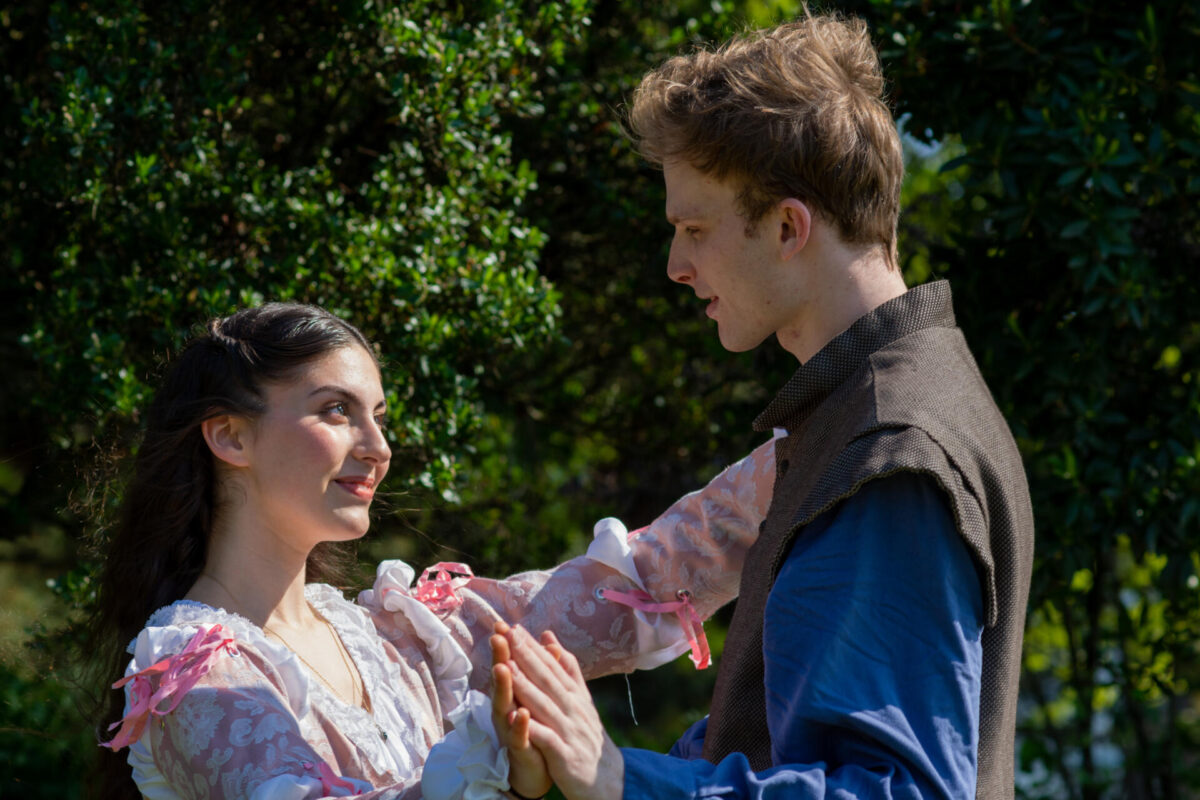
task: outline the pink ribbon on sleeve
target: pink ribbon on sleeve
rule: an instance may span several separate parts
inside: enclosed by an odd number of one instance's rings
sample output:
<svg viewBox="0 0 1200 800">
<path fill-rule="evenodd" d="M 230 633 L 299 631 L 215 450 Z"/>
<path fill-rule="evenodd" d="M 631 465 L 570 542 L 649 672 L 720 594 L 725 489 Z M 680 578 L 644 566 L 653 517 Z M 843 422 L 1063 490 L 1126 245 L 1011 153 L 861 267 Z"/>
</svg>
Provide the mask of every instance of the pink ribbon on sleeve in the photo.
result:
<svg viewBox="0 0 1200 800">
<path fill-rule="evenodd" d="M 656 613 L 675 613 L 691 647 L 690 659 L 698 669 L 705 669 L 710 665 L 711 653 L 703 627 L 702 622 L 691 603 L 690 593 L 682 589 L 677 594 L 678 600 L 664 603 L 657 602 L 651 595 L 640 589 L 635 589 L 630 592 L 623 592 L 613 589 L 600 589 L 600 595 L 607 599 L 642 611 Z M 627 541 L 631 541 L 640 534 L 647 530 L 650 526 L 644 526 L 627 533 Z"/>
<path fill-rule="evenodd" d="M 600 595 L 604 598 L 642 611 L 656 613 L 675 613 L 691 647 L 690 658 L 697 669 L 706 669 L 710 663 L 710 649 L 703 628 L 702 622 L 691 603 L 690 594 L 682 589 L 677 595 L 679 600 L 668 602 L 657 602 L 648 592 L 638 589 L 627 592 L 611 589 L 600 589 Z"/>
<path fill-rule="evenodd" d="M 456 562 L 439 562 L 433 566 L 425 569 L 416 584 L 415 598 L 435 612 L 452 610 L 461 605 L 462 599 L 457 595 L 457 590 L 468 583 L 474 576 L 470 566 Z"/>
<path fill-rule="evenodd" d="M 118 690 L 129 684 L 129 710 L 123 718 L 109 726 L 109 731 L 119 726 L 120 730 L 112 740 L 101 745 L 116 751 L 139 740 L 152 715 L 163 716 L 175 710 L 186 694 L 210 669 L 220 653 L 238 654 L 234 638 L 222 636 L 223 628 L 218 624 L 206 630 L 202 628 L 196 633 L 181 652 L 160 660 L 151 666 L 118 681 L 111 686 Z M 169 700 L 170 704 L 164 708 L 162 704 Z"/>
</svg>

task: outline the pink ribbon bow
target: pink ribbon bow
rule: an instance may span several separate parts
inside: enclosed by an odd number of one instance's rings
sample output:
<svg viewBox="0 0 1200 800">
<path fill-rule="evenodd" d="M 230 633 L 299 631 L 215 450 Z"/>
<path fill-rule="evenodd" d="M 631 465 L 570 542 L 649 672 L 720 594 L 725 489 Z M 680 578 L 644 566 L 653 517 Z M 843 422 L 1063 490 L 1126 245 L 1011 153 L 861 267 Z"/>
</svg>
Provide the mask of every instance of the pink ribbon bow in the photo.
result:
<svg viewBox="0 0 1200 800">
<path fill-rule="evenodd" d="M 202 628 L 195 634 L 183 650 L 113 684 L 112 689 L 120 689 L 129 684 L 129 710 L 123 718 L 109 726 L 109 731 L 119 726 L 120 730 L 112 740 L 101 745 L 116 751 L 139 740 L 152 715 L 163 716 L 175 710 L 186 694 L 210 669 L 217 656 L 224 652 L 236 655 L 237 649 L 234 639 L 222 636 L 223 627 L 218 624 L 206 630 Z M 161 705 L 168 700 L 172 701 L 166 708 Z"/>
<path fill-rule="evenodd" d="M 690 658 L 697 669 L 706 669 L 710 663 L 710 649 L 703 628 L 702 622 L 691 603 L 690 593 L 682 589 L 677 595 L 679 600 L 668 602 L 658 602 L 648 593 L 637 588 L 628 593 L 613 589 L 602 589 L 599 594 L 606 599 L 646 612 L 659 613 L 675 613 L 691 647 Z"/>
<path fill-rule="evenodd" d="M 415 595 L 418 600 L 435 612 L 452 610 L 461 605 L 462 599 L 457 595 L 456 590 L 467 584 L 474 576 L 470 566 L 456 562 L 440 562 L 426 569 L 417 581 Z"/>
</svg>

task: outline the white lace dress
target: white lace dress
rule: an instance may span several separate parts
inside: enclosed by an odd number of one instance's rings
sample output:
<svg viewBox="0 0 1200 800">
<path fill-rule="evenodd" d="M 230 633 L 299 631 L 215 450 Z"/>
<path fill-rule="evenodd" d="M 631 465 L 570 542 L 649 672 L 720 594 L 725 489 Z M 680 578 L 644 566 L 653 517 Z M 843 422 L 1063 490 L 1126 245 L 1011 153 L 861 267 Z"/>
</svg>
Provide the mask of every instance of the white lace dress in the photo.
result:
<svg viewBox="0 0 1200 800">
<path fill-rule="evenodd" d="M 705 618 L 736 595 L 744 556 L 765 516 L 774 479 L 774 447 L 770 441 L 718 476 L 705 488 L 682 498 L 649 526 L 629 536 L 617 520 L 602 520 L 587 554 L 547 571 L 524 572 L 504 580 L 476 578 L 441 584 L 445 602 L 431 602 L 413 585 L 414 571 L 400 560 L 380 563 L 374 585 L 351 603 L 332 587 L 314 583 L 305 588 L 308 601 L 335 629 L 360 672 L 374 713 L 343 703 L 288 649 L 241 616 L 196 602 L 180 601 L 157 611 L 131 646 L 132 659 L 126 673 L 127 713 L 118 738 L 129 745 L 129 760 L 139 789 L 147 798 L 315 798 L 331 796 L 410 798 L 494 797 L 507 786 L 507 754 L 496 748 L 486 698 L 491 662 L 488 641 L 495 619 L 519 623 L 535 633 L 549 629 L 578 657 L 587 677 L 656 666 L 698 646 L 689 615 Z M 678 614 L 648 612 L 605 598 L 606 591 L 682 607 Z"/>
</svg>

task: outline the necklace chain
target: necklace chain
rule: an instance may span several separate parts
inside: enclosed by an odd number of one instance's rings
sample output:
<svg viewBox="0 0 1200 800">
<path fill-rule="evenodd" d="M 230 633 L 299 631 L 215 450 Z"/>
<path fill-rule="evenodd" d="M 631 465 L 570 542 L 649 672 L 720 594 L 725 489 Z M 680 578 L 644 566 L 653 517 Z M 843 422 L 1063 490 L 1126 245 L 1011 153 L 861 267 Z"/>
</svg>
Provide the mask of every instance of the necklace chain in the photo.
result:
<svg viewBox="0 0 1200 800">
<path fill-rule="evenodd" d="M 349 700 L 349 704 L 370 710 L 367 697 L 358 672 L 349 661 L 343 644 L 329 621 L 318 614 L 324 624 L 334 635 L 336 642 L 336 649 L 346 671 L 351 676 L 351 696 Z M 323 673 L 310 662 L 287 640 L 278 632 L 264 625 L 263 631 L 277 639 L 287 647 L 328 687 L 344 701 L 347 699 L 326 677 Z"/>
</svg>

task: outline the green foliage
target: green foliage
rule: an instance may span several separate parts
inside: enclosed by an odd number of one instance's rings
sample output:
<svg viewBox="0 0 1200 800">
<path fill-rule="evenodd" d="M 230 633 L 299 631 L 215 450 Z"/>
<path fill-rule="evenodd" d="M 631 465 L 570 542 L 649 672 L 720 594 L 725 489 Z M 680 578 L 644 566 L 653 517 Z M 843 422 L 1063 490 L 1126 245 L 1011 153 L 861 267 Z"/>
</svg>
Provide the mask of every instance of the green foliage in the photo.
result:
<svg viewBox="0 0 1200 800">
<path fill-rule="evenodd" d="M 0 789 L 6 797 L 53 797 L 73 800 L 82 796 L 81 778 L 94 743 L 91 732 L 79 719 L 71 691 L 52 673 L 45 676 L 31 676 L 24 671 L 0 663 L 0 748 L 4 752 L 5 771 L 0 780 Z"/>
<path fill-rule="evenodd" d="M 146 403 L 148 373 L 197 321 L 266 299 L 295 299 L 322 304 L 358 323 L 383 346 L 400 482 L 445 487 L 477 416 L 475 385 L 511 352 L 545 340 L 557 315 L 554 293 L 534 268 L 544 238 L 521 210 L 536 175 L 511 153 L 511 136 L 499 129 L 500 116 L 538 113 L 532 78 L 579 31 L 579 8 L 554 3 L 526 16 L 507 3 L 458 4 L 301 4 L 270 12 L 246 3 L 178 3 L 160 7 L 114 2 L 25 7 L 5 15 L 27 53 L 9 62 L 10 117 L 5 120 L 5 258 L 14 265 L 26 346 L 39 381 L 55 390 L 33 395 L 52 438 L 66 449 L 131 417 Z"/>
<path fill-rule="evenodd" d="M 436 540 L 452 543 L 492 569 L 542 565 L 584 545 L 591 523 L 603 515 L 618 515 L 634 526 L 643 524 L 683 492 L 690 491 L 763 439 L 748 425 L 792 367 L 775 347 L 737 358 L 722 350 L 699 301 L 667 280 L 665 269 L 669 227 L 664 221 L 661 177 L 637 158 L 619 128 L 620 109 L 645 71 L 676 50 L 733 33 L 745 20 L 734 3 L 672 2 L 657 5 L 652 15 L 634 2 L 596 2 L 579 45 L 545 73 L 536 88 L 545 106 L 544 117 L 511 119 L 516 153 L 537 171 L 539 188 L 528 199 L 529 216 L 549 235 L 539 268 L 562 295 L 562 341 L 513 362 L 501 381 L 483 380 L 482 387 L 493 415 L 491 440 L 476 442 L 480 452 L 460 478 L 462 505 L 443 509 L 424 521 Z M 509 543 L 519 538 L 523 549 L 515 553 Z M 532 527 L 537 537 L 520 536 Z"/>
</svg>

